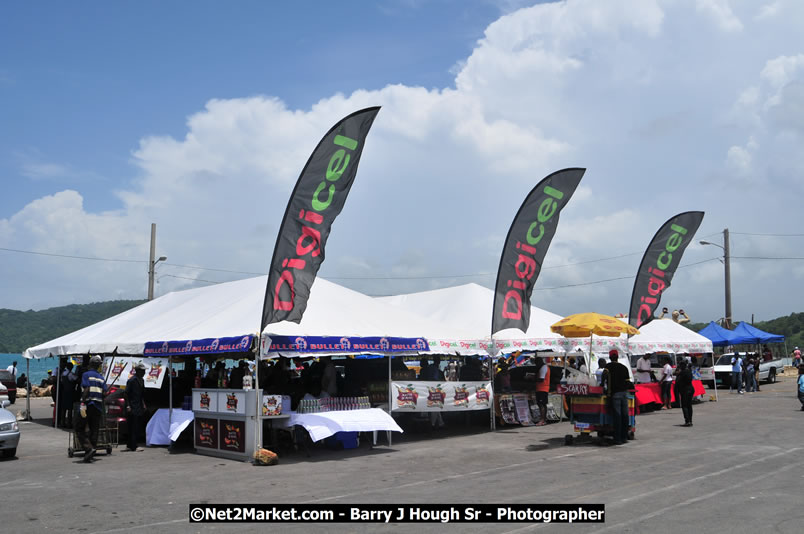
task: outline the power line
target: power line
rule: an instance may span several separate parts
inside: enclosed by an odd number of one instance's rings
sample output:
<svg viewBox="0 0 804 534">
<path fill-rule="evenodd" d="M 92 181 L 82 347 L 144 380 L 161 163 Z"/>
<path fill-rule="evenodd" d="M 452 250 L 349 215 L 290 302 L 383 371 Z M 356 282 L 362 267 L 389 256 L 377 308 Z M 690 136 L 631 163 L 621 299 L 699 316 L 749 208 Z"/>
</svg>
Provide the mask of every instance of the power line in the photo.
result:
<svg viewBox="0 0 804 534">
<path fill-rule="evenodd" d="M 732 234 L 742 235 L 757 236 L 761 236 L 784 237 L 804 237 L 804 234 L 784 234 L 762 233 L 756 233 L 734 232 L 729 232 Z"/>
<path fill-rule="evenodd" d="M 225 282 L 216 281 L 212 281 L 196 278 L 186 277 L 175 275 L 165 274 L 161 276 L 158 278 L 168 277 L 188 280 L 208 283 L 213 284 L 218 284 L 223 283 Z"/>
<path fill-rule="evenodd" d="M 170 263 L 163 263 L 164 266 L 177 267 L 194 269 L 198 269 L 206 271 L 223 272 L 227 273 L 242 274 L 261 275 L 265 275 L 268 273 L 256 272 L 251 272 L 231 270 L 224 269 L 210 268 L 198 266 L 188 265 L 182 265 Z"/>
<path fill-rule="evenodd" d="M 742 259 L 765 260 L 804 260 L 804 257 L 774 257 L 752 256 L 730 256 L 731 259 Z"/>
<path fill-rule="evenodd" d="M 32 251 L 13 249 L 0 247 L 0 250 L 4 251 L 22 253 L 26 254 L 68 258 L 73 259 L 78 259 L 98 261 L 118 262 L 139 263 L 147 263 L 147 260 L 116 259 L 79 256 Z"/>
</svg>

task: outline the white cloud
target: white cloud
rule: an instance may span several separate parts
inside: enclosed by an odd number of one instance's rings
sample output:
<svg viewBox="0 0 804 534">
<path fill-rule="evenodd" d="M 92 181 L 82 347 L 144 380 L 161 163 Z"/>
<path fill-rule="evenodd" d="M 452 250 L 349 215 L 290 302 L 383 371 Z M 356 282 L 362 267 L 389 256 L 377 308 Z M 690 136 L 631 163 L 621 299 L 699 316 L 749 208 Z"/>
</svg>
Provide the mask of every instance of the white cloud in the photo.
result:
<svg viewBox="0 0 804 534">
<path fill-rule="evenodd" d="M 455 59 L 455 88 L 428 89 L 400 84 L 345 94 L 322 94 L 319 101 L 304 109 L 290 109 L 279 94 L 212 100 L 188 118 L 184 136 L 145 136 L 130 156 L 138 175 L 133 184 L 117 184 L 120 210 L 95 214 L 84 206 L 81 188 L 73 185 L 22 206 L 16 214 L 0 221 L 0 247 L 146 262 L 151 221 L 158 224 L 157 254 L 170 258 L 160 269 L 157 294 L 194 285 L 188 278 L 225 281 L 246 275 L 205 269 L 265 272 L 288 196 L 313 147 L 332 124 L 353 110 L 372 105 L 383 105 L 368 139 L 357 178 L 343 213 L 333 226 L 322 277 L 453 276 L 442 279 L 341 281 L 368 294 L 388 294 L 469 281 L 457 275 L 496 271 L 504 235 L 525 195 L 542 177 L 564 166 L 587 166 L 587 176 L 564 212 L 537 288 L 539 305 L 561 314 L 594 309 L 625 311 L 633 282 L 626 280 L 561 290 L 543 289 L 634 275 L 642 253 L 658 227 L 672 215 L 695 208 L 707 211 L 701 234 L 730 229 L 770 233 L 798 225 L 804 170 L 804 157 L 795 138 L 802 120 L 800 35 L 804 34 L 804 17 L 797 3 L 775 3 L 776 16 L 758 22 L 744 12 L 756 13 L 753 2 L 710 2 L 573 0 L 521 8 L 494 21 L 468 57 Z M 40 257 L 0 264 L 0 279 L 12 280 L 25 291 L 0 285 L 4 307 L 28 308 L 121 297 L 142 298 L 146 287 L 145 263 L 93 262 Z M 800 266 L 791 263 L 762 269 L 763 283 L 753 284 L 751 267 L 735 265 L 733 276 L 735 310 L 767 317 L 794 311 L 799 305 L 780 281 L 789 275 L 800 284 Z M 722 265 L 712 261 L 680 271 L 665 302 L 688 310 L 701 320 L 722 315 Z M 27 173 L 68 178 L 70 166 L 38 157 Z M 712 258 L 712 247 L 689 247 L 683 263 Z M 773 244 L 778 254 L 791 253 L 795 245 L 788 240 Z M 491 285 L 493 275 L 475 279 Z M 597 257 L 614 259 L 582 264 Z"/>
<path fill-rule="evenodd" d="M 743 24 L 733 12 L 731 8 L 728 0 L 697 0 L 696 5 L 697 10 L 706 14 L 711 17 L 722 31 L 729 32 L 741 31 L 743 28 Z"/>
</svg>

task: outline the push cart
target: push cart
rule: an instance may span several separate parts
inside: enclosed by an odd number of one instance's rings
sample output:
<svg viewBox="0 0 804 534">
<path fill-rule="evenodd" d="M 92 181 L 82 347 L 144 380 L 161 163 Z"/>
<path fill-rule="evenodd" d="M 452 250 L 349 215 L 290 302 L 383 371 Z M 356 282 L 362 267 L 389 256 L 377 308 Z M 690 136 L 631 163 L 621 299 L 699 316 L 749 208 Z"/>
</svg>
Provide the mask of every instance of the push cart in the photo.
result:
<svg viewBox="0 0 804 534">
<path fill-rule="evenodd" d="M 110 425 L 107 421 L 106 407 L 104 402 L 96 446 L 96 451 L 105 450 L 107 455 L 112 455 L 112 449 L 117 447 L 118 443 L 118 429 L 117 424 Z M 85 452 L 82 445 L 78 439 L 77 434 L 73 427 L 68 434 L 68 457 L 72 458 L 76 455 L 84 455 Z M 80 403 L 74 403 L 73 420 L 76 421 L 80 418 Z"/>
<path fill-rule="evenodd" d="M 596 432 L 599 440 L 614 435 L 612 412 L 608 396 L 604 395 L 603 388 L 598 386 L 590 386 L 586 384 L 561 384 L 557 391 L 565 396 L 567 403 L 570 421 L 579 437 L 588 437 L 592 432 Z M 628 394 L 628 409 L 629 419 L 628 440 L 634 439 L 635 433 L 635 399 L 633 393 Z M 568 433 L 565 437 L 565 445 L 572 445 L 577 437 Z"/>
</svg>

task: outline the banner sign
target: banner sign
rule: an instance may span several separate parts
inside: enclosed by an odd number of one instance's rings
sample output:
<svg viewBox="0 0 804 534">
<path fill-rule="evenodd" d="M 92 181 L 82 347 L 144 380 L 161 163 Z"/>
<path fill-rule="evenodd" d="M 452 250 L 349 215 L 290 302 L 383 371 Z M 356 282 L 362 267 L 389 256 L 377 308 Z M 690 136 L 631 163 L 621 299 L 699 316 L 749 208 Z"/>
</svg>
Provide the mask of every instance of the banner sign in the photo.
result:
<svg viewBox="0 0 804 534">
<path fill-rule="evenodd" d="M 367 351 L 388 353 L 399 352 L 416 352 L 421 351 L 426 352 L 430 350 L 427 340 L 423 338 L 370 337 L 300 336 L 281 336 L 271 335 L 271 343 L 269 352 L 277 352 L 292 351 L 308 353 L 359 352 Z"/>
<path fill-rule="evenodd" d="M 539 275 L 543 261 L 556 230 L 560 212 L 572 196 L 585 172 L 583 168 L 569 168 L 554 173 L 548 176 L 532 189 L 519 209 L 508 232 L 501 257 L 495 288 L 491 334 L 507 328 L 517 328 L 523 332 L 527 331 L 529 325 L 532 290 Z"/>
<path fill-rule="evenodd" d="M 125 386 L 129 379 L 135 375 L 135 371 L 134 366 L 141 362 L 146 366 L 144 378 L 145 387 L 148 388 L 160 389 L 164 378 L 167 373 L 168 367 L 168 363 L 167 358 L 129 357 L 116 356 L 104 358 L 101 374 L 105 377 L 105 381 L 108 387 L 113 385 L 121 387 Z"/>
<path fill-rule="evenodd" d="M 194 340 L 149 342 L 145 343 L 144 355 L 149 356 L 159 356 L 215 353 L 248 352 L 252 344 L 253 336 L 247 334 L 246 336 L 215 338 L 209 338 Z"/>
<path fill-rule="evenodd" d="M 452 411 L 488 410 L 491 405 L 492 386 L 489 381 L 466 382 L 428 381 L 396 382 L 392 383 L 393 402 L 391 410 L 410 412 Z"/>
<path fill-rule="evenodd" d="M 219 450 L 240 453 L 245 453 L 245 436 L 246 432 L 245 425 L 245 421 L 235 420 L 219 419 Z"/>
<path fill-rule="evenodd" d="M 343 208 L 356 174 L 366 137 L 380 108 L 372 107 L 354 113 L 341 120 L 322 138 L 304 167 L 289 200 L 278 234 L 271 261 L 262 314 L 261 331 L 269 324 L 284 321 L 299 323 L 306 308 L 311 286 L 325 257 L 324 248 L 333 223 Z"/>
<path fill-rule="evenodd" d="M 642 259 L 635 281 L 629 311 L 629 324 L 638 328 L 653 320 L 655 311 L 658 307 L 663 293 L 671 284 L 672 279 L 686 248 L 691 242 L 704 216 L 704 212 L 693 211 L 679 214 L 667 221 L 657 232 L 650 243 Z"/>
</svg>

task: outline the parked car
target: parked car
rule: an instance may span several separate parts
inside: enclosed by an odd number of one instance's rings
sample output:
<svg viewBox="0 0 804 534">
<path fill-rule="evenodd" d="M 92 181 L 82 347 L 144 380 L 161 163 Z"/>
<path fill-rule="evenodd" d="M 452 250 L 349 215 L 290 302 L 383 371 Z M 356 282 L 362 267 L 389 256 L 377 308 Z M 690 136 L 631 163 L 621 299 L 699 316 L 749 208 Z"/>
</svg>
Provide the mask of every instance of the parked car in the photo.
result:
<svg viewBox="0 0 804 534">
<path fill-rule="evenodd" d="M 9 411 L 5 409 L 9 404 L 9 400 L 3 400 L 0 409 L 0 451 L 4 457 L 15 457 L 20 437 L 19 426 L 14 415 Z"/>
<path fill-rule="evenodd" d="M 8 401 L 10 402 L 8 398 L 7 389 L 5 385 L 1 382 L 0 383 L 0 404 L 4 401 Z"/>
<path fill-rule="evenodd" d="M 0 381 L 7 389 L 8 400 L 11 404 L 15 403 L 17 393 L 17 389 L 16 382 L 13 375 L 7 370 L 3 369 L 4 370 L 0 370 Z"/>
<path fill-rule="evenodd" d="M 727 353 L 719 357 L 714 366 L 716 379 L 719 386 L 729 387 L 731 384 L 732 358 L 736 355 L 745 360 L 749 357 L 757 357 L 755 353 L 738 352 L 734 353 Z M 765 381 L 769 383 L 775 383 L 777 379 L 778 374 L 783 372 L 783 364 L 781 359 L 778 358 L 773 360 L 759 362 L 759 381 Z"/>
</svg>

